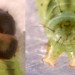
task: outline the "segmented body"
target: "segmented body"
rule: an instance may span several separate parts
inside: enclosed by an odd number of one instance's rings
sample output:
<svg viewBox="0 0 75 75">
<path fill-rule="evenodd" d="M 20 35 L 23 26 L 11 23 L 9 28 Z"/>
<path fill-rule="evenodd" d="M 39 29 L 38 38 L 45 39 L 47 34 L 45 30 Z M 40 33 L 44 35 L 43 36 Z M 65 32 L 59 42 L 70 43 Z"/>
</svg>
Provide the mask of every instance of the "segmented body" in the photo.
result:
<svg viewBox="0 0 75 75">
<path fill-rule="evenodd" d="M 22 71 L 21 71 L 19 62 L 18 57 L 18 53 L 17 49 L 18 45 L 17 39 L 15 37 L 15 33 L 16 27 L 15 26 L 15 22 L 13 18 L 8 12 L 1 10 L 0 11 L 0 75 L 23 75 Z"/>
<path fill-rule="evenodd" d="M 75 66 L 75 0 L 37 0 L 38 4 L 38 8 L 39 14 L 41 18 L 41 23 L 42 21 L 41 25 L 42 24 L 45 30 L 46 34 L 48 38 L 48 44 L 46 56 L 44 60 L 45 61 L 49 63 L 50 64 L 54 64 L 58 57 L 61 53 L 66 52 L 66 53 L 69 57 L 70 58 L 71 66 Z"/>
</svg>

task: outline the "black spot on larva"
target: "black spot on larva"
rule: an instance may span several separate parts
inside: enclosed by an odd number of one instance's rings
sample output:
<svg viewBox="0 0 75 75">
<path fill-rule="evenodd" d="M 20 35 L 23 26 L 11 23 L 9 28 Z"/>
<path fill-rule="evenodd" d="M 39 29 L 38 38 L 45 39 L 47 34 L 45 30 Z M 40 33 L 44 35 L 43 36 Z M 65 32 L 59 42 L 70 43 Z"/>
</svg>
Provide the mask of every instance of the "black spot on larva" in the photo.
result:
<svg viewBox="0 0 75 75">
<path fill-rule="evenodd" d="M 3 11 L 1 8 L 0 10 L 0 33 L 8 34 L 13 35 L 15 34 L 15 30 L 16 26 L 15 28 L 15 22 L 13 18 L 8 12 L 9 11 Z"/>
<path fill-rule="evenodd" d="M 61 13 L 64 11 L 60 10 Z"/>
<path fill-rule="evenodd" d="M 12 58 L 13 56 L 15 56 L 16 50 L 17 49 L 17 40 L 15 39 L 14 38 L 10 39 L 11 40 L 10 43 L 8 43 L 9 46 L 7 48 L 5 48 L 5 50 L 3 51 L 3 48 L 2 47 L 0 48 L 0 59 L 9 59 Z M 2 41 L 3 42 L 3 41 Z M 5 42 L 5 41 L 4 42 Z M 4 43 L 3 44 L 4 44 Z"/>
<path fill-rule="evenodd" d="M 75 14 L 75 11 L 74 12 Z"/>
<path fill-rule="evenodd" d="M 63 28 L 61 24 L 60 26 L 61 30 Z"/>
<path fill-rule="evenodd" d="M 43 6 L 43 3 L 41 3 L 41 6 Z"/>
</svg>

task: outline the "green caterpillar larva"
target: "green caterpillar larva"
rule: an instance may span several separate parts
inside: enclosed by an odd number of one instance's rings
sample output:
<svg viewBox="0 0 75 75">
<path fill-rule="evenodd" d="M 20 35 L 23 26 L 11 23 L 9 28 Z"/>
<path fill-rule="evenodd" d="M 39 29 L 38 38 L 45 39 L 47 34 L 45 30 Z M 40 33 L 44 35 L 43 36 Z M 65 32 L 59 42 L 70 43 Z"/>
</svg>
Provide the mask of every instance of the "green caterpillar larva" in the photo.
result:
<svg viewBox="0 0 75 75">
<path fill-rule="evenodd" d="M 75 0 L 37 0 L 38 6 L 38 11 L 41 18 L 41 22 L 42 22 L 41 24 L 43 25 L 45 32 L 48 38 L 48 44 L 46 56 L 43 60 L 45 62 L 46 62 L 51 65 L 54 66 L 55 63 L 60 54 L 64 52 L 67 54 L 70 60 L 70 66 L 74 66 L 75 68 Z"/>
</svg>

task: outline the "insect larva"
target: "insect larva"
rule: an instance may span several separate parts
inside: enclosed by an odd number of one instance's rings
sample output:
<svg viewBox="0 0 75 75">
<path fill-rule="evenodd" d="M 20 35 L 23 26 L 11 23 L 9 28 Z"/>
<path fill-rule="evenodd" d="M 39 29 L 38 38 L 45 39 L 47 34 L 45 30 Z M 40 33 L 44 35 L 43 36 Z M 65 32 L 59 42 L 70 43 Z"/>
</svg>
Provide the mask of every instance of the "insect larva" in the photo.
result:
<svg viewBox="0 0 75 75">
<path fill-rule="evenodd" d="M 4 11 L 1 9 L 0 12 L 0 75 L 23 75 L 22 71 L 20 69 L 18 59 L 17 54 L 18 50 L 17 52 L 18 42 L 15 36 L 16 27 L 15 26 L 15 22 L 13 18 L 8 12 Z"/>
<path fill-rule="evenodd" d="M 41 19 L 41 23 L 42 22 L 44 26 L 43 26 L 45 31 L 48 38 L 49 43 L 48 41 L 48 43 L 46 57 L 42 60 L 45 62 L 46 62 L 51 65 L 54 66 L 55 63 L 60 54 L 64 52 L 67 54 L 70 60 L 70 66 L 74 66 L 75 68 L 75 39 L 72 38 L 75 38 L 75 0 L 37 0 L 38 6 L 38 11 L 40 15 Z"/>
</svg>

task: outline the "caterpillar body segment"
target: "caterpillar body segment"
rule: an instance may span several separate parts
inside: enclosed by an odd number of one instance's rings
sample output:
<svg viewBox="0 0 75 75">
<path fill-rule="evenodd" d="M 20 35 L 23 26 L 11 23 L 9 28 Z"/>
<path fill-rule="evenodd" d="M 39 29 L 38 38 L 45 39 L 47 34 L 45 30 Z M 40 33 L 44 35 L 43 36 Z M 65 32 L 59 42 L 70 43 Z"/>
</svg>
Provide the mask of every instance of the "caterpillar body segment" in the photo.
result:
<svg viewBox="0 0 75 75">
<path fill-rule="evenodd" d="M 18 49 L 18 41 L 16 37 L 15 36 L 16 27 L 15 22 L 13 18 L 8 12 L 1 9 L 0 10 L 0 75 L 24 75 L 21 69 L 20 70 L 20 65 L 19 61 L 17 47 Z"/>
</svg>

